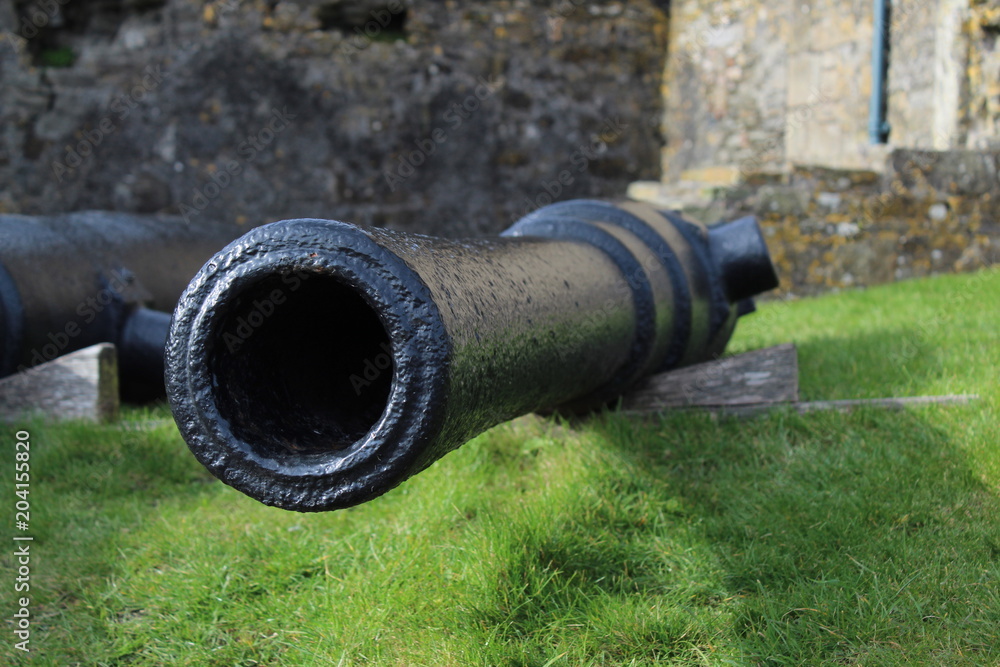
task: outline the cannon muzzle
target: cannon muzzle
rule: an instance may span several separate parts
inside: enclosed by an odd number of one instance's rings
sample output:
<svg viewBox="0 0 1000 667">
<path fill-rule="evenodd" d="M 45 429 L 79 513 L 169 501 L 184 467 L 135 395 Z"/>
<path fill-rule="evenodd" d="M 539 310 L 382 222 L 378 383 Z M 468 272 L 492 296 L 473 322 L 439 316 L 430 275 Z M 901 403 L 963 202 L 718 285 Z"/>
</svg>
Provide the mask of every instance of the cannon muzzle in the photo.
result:
<svg viewBox="0 0 1000 667">
<path fill-rule="evenodd" d="M 168 395 L 180 430 L 196 457 L 219 479 L 264 503 L 298 511 L 320 511 L 348 507 L 379 496 L 491 426 L 531 411 L 592 409 L 607 404 L 647 374 L 709 359 L 723 352 L 740 313 L 752 310 L 749 298 L 778 284 L 759 226 L 752 218 L 708 228 L 641 204 L 574 201 L 548 206 L 519 221 L 499 238 L 455 241 L 315 219 L 285 221 L 257 228 L 218 253 L 198 274 L 181 299 L 173 319 L 166 357 Z"/>
</svg>

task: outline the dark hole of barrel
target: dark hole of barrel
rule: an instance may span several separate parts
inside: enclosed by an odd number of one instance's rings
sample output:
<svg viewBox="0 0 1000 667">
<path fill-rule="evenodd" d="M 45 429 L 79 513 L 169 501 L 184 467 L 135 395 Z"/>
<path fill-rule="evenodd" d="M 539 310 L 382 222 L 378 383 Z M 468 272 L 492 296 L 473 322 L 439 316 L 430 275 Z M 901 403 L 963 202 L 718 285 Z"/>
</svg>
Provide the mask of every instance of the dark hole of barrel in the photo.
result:
<svg viewBox="0 0 1000 667">
<path fill-rule="evenodd" d="M 379 419 L 387 403 L 394 370 L 389 337 L 376 312 L 357 291 L 333 277 L 315 274 L 304 278 L 277 275 L 260 281 L 241 292 L 220 323 L 209 360 L 216 406 L 235 436 L 252 446 L 260 456 L 284 460 L 345 449 L 364 437 Z"/>
</svg>

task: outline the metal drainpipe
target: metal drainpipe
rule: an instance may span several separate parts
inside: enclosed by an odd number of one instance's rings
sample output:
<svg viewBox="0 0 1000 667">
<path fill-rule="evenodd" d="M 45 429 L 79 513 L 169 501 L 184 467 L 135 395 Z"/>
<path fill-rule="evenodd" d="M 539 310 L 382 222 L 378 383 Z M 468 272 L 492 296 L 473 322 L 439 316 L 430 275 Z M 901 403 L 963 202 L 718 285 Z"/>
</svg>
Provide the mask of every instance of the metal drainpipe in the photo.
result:
<svg viewBox="0 0 1000 667">
<path fill-rule="evenodd" d="M 886 87 L 887 69 L 889 0 L 875 0 L 874 9 L 874 23 L 872 53 L 872 93 L 870 101 L 869 126 L 869 138 L 871 144 L 879 144 L 886 143 L 890 129 L 886 116 Z"/>
</svg>

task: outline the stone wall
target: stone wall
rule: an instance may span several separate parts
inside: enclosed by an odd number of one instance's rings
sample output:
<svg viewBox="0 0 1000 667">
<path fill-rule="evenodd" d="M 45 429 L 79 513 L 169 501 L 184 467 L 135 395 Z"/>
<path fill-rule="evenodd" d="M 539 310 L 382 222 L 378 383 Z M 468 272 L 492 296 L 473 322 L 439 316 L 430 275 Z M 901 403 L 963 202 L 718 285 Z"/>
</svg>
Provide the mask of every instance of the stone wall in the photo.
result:
<svg viewBox="0 0 1000 667">
<path fill-rule="evenodd" d="M 881 172 L 796 166 L 786 175 L 755 175 L 737 186 L 703 188 L 685 200 L 668 197 L 670 193 L 647 188 L 630 188 L 634 195 L 665 207 L 681 209 L 688 217 L 710 224 L 752 214 L 760 219 L 782 283 L 776 294 L 801 296 L 945 273 L 973 271 L 1000 263 L 1000 196 L 997 185 L 1000 174 L 1000 156 L 995 152 L 965 151 L 928 151 L 900 149 L 891 154 Z"/>
<path fill-rule="evenodd" d="M 661 101 L 659 85 L 664 63 L 667 18 L 654 3 L 523 0 L 406 3 L 363 0 L 268 2 L 259 0 L 113 0 L 80 8 L 63 0 L 0 1 L 0 25 L 6 33 L 0 49 L 0 211 L 33 214 L 88 209 L 180 213 L 192 221 L 220 218 L 254 224 L 288 217 L 330 217 L 450 235 L 500 230 L 525 211 L 556 198 L 621 195 L 631 180 L 659 177 Z"/>
<path fill-rule="evenodd" d="M 993 195 L 1000 162 L 996 155 L 967 151 L 950 152 L 899 150 L 891 155 L 885 173 L 802 168 L 794 171 L 787 185 L 772 186 L 775 196 L 769 196 L 767 187 L 746 198 L 734 192 L 723 198 L 731 212 L 752 212 L 760 216 L 782 278 L 782 291 L 795 294 L 814 294 L 832 290 L 866 286 L 938 274 L 979 270 L 1000 263 L 1000 199 Z"/>
<path fill-rule="evenodd" d="M 780 272 L 784 294 L 806 294 L 946 272 L 974 270 L 1000 261 L 1000 163 L 1000 4 L 995 0 L 901 0 L 890 3 L 888 95 L 889 144 L 871 145 L 868 137 L 874 10 L 871 0 L 780 0 L 766 3 L 759 0 L 683 0 L 674 4 L 671 19 L 670 55 L 665 73 L 665 145 L 662 183 L 632 183 L 629 194 L 709 223 L 752 213 L 761 219 Z"/>
<path fill-rule="evenodd" d="M 890 149 L 869 143 L 868 120 L 872 86 L 873 3 L 869 0 L 810 0 L 766 2 L 759 0 L 684 0 L 674 4 L 669 57 L 665 77 L 665 122 L 664 177 L 667 182 L 688 178 L 722 184 L 759 172 L 787 171 L 794 164 L 842 169 L 881 170 Z M 888 112 L 890 148 L 990 150 L 1000 144 L 1000 5 L 994 0 L 903 0 L 892 3 L 887 33 L 889 38 Z"/>
<path fill-rule="evenodd" d="M 946 149 L 954 140 L 947 131 L 942 131 L 942 137 L 936 138 L 936 122 L 941 123 L 944 119 L 934 119 L 945 92 L 938 87 L 938 69 L 927 64 L 938 59 L 937 51 L 945 45 L 944 35 L 940 34 L 946 30 L 938 21 L 940 13 L 936 2 L 910 0 L 893 4 L 889 32 L 892 42 L 888 76 L 888 121 L 891 127 L 891 140 L 913 148 L 924 149 Z"/>
<path fill-rule="evenodd" d="M 790 164 L 821 164 L 838 168 L 868 168 L 884 159 L 885 152 L 868 147 L 867 112 L 872 82 L 870 62 L 873 23 L 870 0 L 852 0 L 848 3 L 825 0 L 762 2 L 758 0 L 685 0 L 673 5 L 666 79 L 664 173 L 666 180 L 678 180 L 693 172 L 696 179 L 706 173 L 721 183 L 756 172 L 785 171 Z"/>
<path fill-rule="evenodd" d="M 744 0 L 681 0 L 672 4 L 669 47 L 664 86 L 665 103 L 663 173 L 666 181 L 678 180 L 687 171 L 752 164 L 755 170 L 779 170 L 786 163 L 784 138 L 787 110 L 787 60 L 783 46 L 790 38 L 790 2 L 783 0 L 773 3 Z"/>
<path fill-rule="evenodd" d="M 872 89 L 871 55 L 873 28 L 872 0 L 802 0 L 790 6 L 791 28 L 787 51 L 789 72 L 787 94 L 786 159 L 790 164 L 819 165 L 840 169 L 869 169 L 884 159 L 884 152 L 870 145 L 868 133 L 868 112 Z"/>
<path fill-rule="evenodd" d="M 192 221 L 222 219 L 254 224 L 290 217 L 329 217 L 450 235 L 498 231 L 531 209 L 563 198 L 622 195 L 633 180 L 691 181 L 642 196 L 710 222 L 752 211 L 764 219 L 789 292 L 802 293 L 984 265 L 997 260 L 997 146 L 1000 91 L 999 20 L 996 0 L 906 0 L 894 4 L 889 107 L 893 141 L 917 148 L 982 148 L 988 153 L 865 150 L 871 31 L 870 2 L 681 0 L 672 4 L 670 22 L 657 3 L 512 0 L 399 4 L 397 0 L 301 0 L 297 3 L 256 0 L 114 0 L 78 7 L 67 0 L 0 1 L 0 24 L 6 31 L 0 53 L 0 212 L 41 213 L 89 209 L 178 213 Z"/>
<path fill-rule="evenodd" d="M 1000 83 L 1000 56 L 996 56 L 1000 31 L 1000 3 L 977 0 L 939 0 L 927 3 L 912 0 L 894 5 L 892 24 L 893 47 L 889 77 L 889 119 L 892 129 L 890 140 L 894 145 L 919 148 L 991 150 L 1000 144 Z"/>
<path fill-rule="evenodd" d="M 971 149 L 1000 151 L 1000 3 L 995 0 L 973 0 L 971 15 L 966 27 L 969 43 L 967 116 L 963 119 L 966 146 Z"/>
</svg>

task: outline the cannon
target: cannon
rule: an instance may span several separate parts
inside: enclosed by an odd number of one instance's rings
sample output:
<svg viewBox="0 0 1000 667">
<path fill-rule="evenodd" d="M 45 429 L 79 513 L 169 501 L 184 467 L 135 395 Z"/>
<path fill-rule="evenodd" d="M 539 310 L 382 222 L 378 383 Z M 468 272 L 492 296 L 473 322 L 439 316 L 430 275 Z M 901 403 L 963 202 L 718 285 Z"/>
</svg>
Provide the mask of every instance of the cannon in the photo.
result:
<svg viewBox="0 0 1000 667">
<path fill-rule="evenodd" d="M 246 231 L 234 225 L 211 224 L 195 228 L 176 217 L 139 216 L 108 212 L 84 212 L 50 216 L 0 215 L 0 378 L 21 371 L 67 353 L 100 342 L 114 342 L 118 348 L 121 390 L 127 400 L 142 401 L 163 395 L 163 354 L 171 313 L 181 293 L 202 264 L 223 246 Z"/>
<path fill-rule="evenodd" d="M 299 511 L 322 511 L 348 507 L 379 496 L 491 426 L 532 411 L 588 411 L 608 404 L 645 375 L 713 358 L 724 350 L 739 316 L 752 310 L 752 296 L 777 286 L 777 278 L 758 224 L 752 217 L 708 228 L 643 204 L 577 200 L 551 205 L 526 216 L 497 238 L 449 240 L 317 219 L 283 221 L 257 228 L 216 254 L 190 283 L 175 312 L 167 346 L 166 373 L 168 396 L 179 430 L 197 459 L 222 481 L 268 505 Z"/>
</svg>

